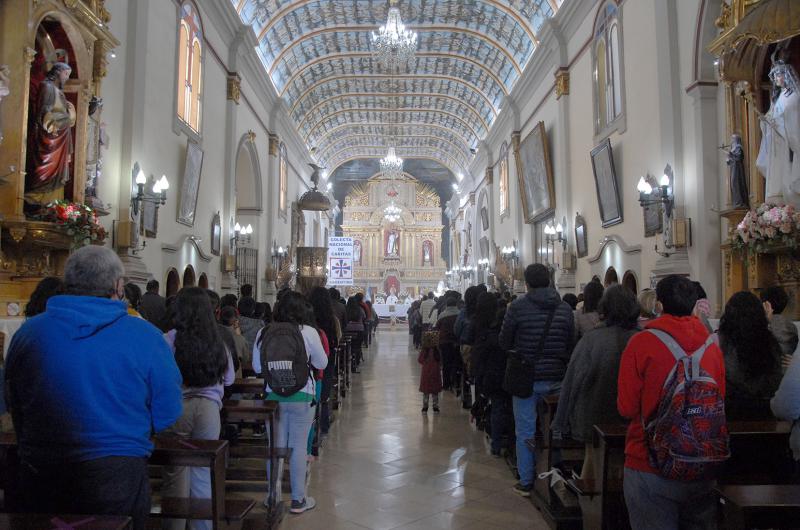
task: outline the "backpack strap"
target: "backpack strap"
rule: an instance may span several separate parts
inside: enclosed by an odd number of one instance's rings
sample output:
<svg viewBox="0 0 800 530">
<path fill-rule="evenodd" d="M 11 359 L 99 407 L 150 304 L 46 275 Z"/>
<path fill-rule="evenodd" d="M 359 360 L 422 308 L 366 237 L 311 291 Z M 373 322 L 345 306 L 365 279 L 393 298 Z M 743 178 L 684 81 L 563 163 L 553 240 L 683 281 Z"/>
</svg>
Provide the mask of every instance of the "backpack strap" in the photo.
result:
<svg viewBox="0 0 800 530">
<path fill-rule="evenodd" d="M 713 342 L 713 336 L 710 335 L 701 347 L 695 350 L 690 357 L 686 352 L 671 335 L 661 330 L 649 328 L 646 331 L 656 336 L 669 350 L 673 355 L 676 361 L 684 366 L 686 381 L 692 381 L 694 377 L 699 376 L 700 372 L 700 364 L 704 354 L 707 349 Z M 665 384 L 666 385 L 670 378 L 668 375 Z"/>
</svg>

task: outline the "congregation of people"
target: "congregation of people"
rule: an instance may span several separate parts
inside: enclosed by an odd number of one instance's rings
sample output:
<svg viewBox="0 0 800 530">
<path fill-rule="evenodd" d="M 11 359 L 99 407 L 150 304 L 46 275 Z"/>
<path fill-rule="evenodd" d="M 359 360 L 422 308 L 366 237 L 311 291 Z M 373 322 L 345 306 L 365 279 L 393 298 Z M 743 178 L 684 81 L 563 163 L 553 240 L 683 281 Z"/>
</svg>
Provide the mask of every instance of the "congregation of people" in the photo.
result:
<svg viewBox="0 0 800 530">
<path fill-rule="evenodd" d="M 41 280 L 26 307 L 26 321 L 11 340 L 2 378 L 5 406 L 11 413 L 18 446 L 19 468 L 14 494 L 6 493 L 6 509 L 27 513 L 126 515 L 132 517 L 134 528 L 144 528 L 152 505 L 147 467 L 155 434 L 187 440 L 216 440 L 229 435 L 235 437 L 240 425 L 222 425 L 221 410 L 235 380 L 244 377 L 264 377 L 264 400 L 277 402 L 277 420 L 272 443 L 291 450 L 288 465 L 291 481 L 291 513 L 300 514 L 315 507 L 315 501 L 306 491 L 308 462 L 317 456 L 313 428 L 326 435 L 331 423 L 329 355 L 347 335 L 353 346 L 353 368 L 356 373 L 377 325 L 377 317 L 359 293 L 344 301 L 337 290 L 317 286 L 305 295 L 288 289 L 279 292 L 275 306 L 255 302 L 250 285 L 242 285 L 239 296 L 188 286 L 169 298 L 160 297 L 158 281 L 149 281 L 144 296 L 135 284 L 125 282 L 123 265 L 113 250 L 91 245 L 74 252 L 66 262 L 64 277 Z M 164 497 L 210 499 L 212 495 L 211 471 L 203 467 L 164 466 L 160 494 Z M 164 528 L 184 528 L 188 522 L 180 519 L 165 519 Z M 211 521 L 189 520 L 189 528 L 211 528 Z M 254 425 L 252 435 L 265 437 L 265 426 Z"/>
<path fill-rule="evenodd" d="M 513 490 L 525 497 L 531 496 L 536 479 L 536 455 L 537 415 L 542 399 L 557 395 L 558 407 L 550 426 L 556 439 L 570 439 L 586 445 L 583 463 L 573 472 L 576 479 L 594 477 L 596 462 L 591 461 L 594 425 L 627 424 L 623 488 L 630 526 L 635 529 L 716 528 L 715 470 L 728 455 L 715 454 L 707 447 L 728 445 L 725 421 L 800 419 L 800 360 L 793 355 L 798 345 L 798 330 L 783 313 L 789 301 L 786 291 L 777 286 L 762 290 L 758 296 L 747 290 L 734 294 L 726 303 L 717 327 L 712 326 L 710 303 L 701 285 L 681 276 L 666 276 L 652 289 L 643 289 L 638 296 L 618 283 L 604 286 L 596 276 L 579 293 L 559 296 L 544 265 L 533 264 L 525 270 L 526 295 L 515 296 L 508 291 L 491 292 L 483 285 L 469 287 L 463 294 L 450 290 L 435 300 L 433 293 L 411 305 L 408 321 L 413 346 L 419 350 L 424 415 L 431 400 L 435 414 L 440 412 L 439 391 L 452 392 L 487 436 L 492 456 L 505 458 L 518 481 Z M 669 458 L 670 469 L 656 453 L 667 443 L 692 444 L 701 439 L 710 442 L 678 464 Z M 690 403 L 690 394 L 670 394 L 668 388 L 687 366 L 686 386 L 703 387 L 706 402 Z M 665 442 L 652 431 L 687 421 L 686 438 Z M 677 395 L 687 407 L 700 411 L 697 419 L 669 415 Z M 800 457 L 797 423 L 790 441 L 795 458 Z"/>
</svg>

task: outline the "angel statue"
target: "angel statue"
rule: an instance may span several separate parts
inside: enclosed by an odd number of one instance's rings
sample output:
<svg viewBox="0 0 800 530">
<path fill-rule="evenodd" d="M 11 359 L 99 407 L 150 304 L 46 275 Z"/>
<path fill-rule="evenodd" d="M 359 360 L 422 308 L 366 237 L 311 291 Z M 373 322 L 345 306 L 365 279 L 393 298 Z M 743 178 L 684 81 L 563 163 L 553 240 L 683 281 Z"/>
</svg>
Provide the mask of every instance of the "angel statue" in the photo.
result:
<svg viewBox="0 0 800 530">
<path fill-rule="evenodd" d="M 765 193 L 766 201 L 778 204 L 791 204 L 796 207 L 800 206 L 800 141 L 800 84 L 794 67 L 773 55 L 773 64 L 769 76 L 774 86 L 776 95 L 768 112 L 761 116 L 762 139 L 756 165 L 766 180 L 766 188 Z"/>
</svg>

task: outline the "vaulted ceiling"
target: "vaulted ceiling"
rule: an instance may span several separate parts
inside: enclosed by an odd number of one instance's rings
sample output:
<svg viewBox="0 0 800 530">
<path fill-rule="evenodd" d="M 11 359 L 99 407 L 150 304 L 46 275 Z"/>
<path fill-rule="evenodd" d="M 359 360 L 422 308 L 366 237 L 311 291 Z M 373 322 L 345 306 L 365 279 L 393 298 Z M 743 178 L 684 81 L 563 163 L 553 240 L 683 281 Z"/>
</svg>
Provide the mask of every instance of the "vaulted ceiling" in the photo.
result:
<svg viewBox="0 0 800 530">
<path fill-rule="evenodd" d="M 406 27 L 418 33 L 417 54 L 404 73 L 390 78 L 373 57 L 371 33 L 387 21 L 388 2 L 384 0 L 230 0 L 246 24 L 252 25 L 259 42 L 258 52 L 278 94 L 284 99 L 298 131 L 320 164 L 331 172 L 349 160 L 384 157 L 394 132 L 399 157 L 435 160 L 456 173 L 466 172 L 474 150 L 488 131 L 537 46 L 537 33 L 544 21 L 553 15 L 562 0 L 401 0 L 398 5 Z"/>
</svg>

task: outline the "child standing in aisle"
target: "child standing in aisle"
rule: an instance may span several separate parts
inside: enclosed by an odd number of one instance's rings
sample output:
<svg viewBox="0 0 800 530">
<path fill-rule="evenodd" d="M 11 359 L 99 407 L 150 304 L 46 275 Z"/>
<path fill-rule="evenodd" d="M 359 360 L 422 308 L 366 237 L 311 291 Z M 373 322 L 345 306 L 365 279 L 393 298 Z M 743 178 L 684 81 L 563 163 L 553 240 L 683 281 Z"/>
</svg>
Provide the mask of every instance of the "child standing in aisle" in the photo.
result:
<svg viewBox="0 0 800 530">
<path fill-rule="evenodd" d="M 439 352 L 434 341 L 426 340 L 429 337 L 423 337 L 423 343 L 418 357 L 418 361 L 422 366 L 419 389 L 423 394 L 423 404 L 422 413 L 427 414 L 430 396 L 433 395 L 433 409 L 434 413 L 439 413 L 438 398 L 442 389 L 441 360 Z"/>
</svg>

